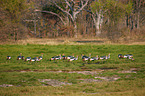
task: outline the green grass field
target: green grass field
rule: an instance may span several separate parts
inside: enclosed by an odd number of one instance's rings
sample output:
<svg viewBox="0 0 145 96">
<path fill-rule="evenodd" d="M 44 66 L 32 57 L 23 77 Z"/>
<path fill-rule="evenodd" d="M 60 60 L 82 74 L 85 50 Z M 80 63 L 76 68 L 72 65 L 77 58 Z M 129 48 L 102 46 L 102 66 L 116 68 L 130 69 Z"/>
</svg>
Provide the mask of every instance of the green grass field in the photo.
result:
<svg viewBox="0 0 145 96">
<path fill-rule="evenodd" d="M 36 45 L 28 44 L 26 45 L 0 45 L 0 86 L 1 84 L 0 91 L 0 95 L 3 96 L 57 96 L 61 95 L 66 96 L 109 96 L 121 96 L 119 95 L 128 96 L 145 96 L 145 55 L 145 45 L 94 45 L 90 44 L 82 45 Z M 106 55 L 111 54 L 111 58 L 107 60 L 103 60 L 87 62 L 82 61 L 81 54 L 89 55 L 90 52 L 92 57 L 94 57 L 97 55 L 102 56 Z M 69 62 L 66 60 L 62 60 L 50 61 L 49 59 L 54 56 L 64 53 L 66 56 L 74 54 L 79 56 L 79 59 L 76 61 Z M 39 57 L 43 52 L 43 59 L 38 62 L 26 62 L 23 60 L 17 60 L 17 57 L 21 52 L 24 57 Z M 118 59 L 118 54 L 133 54 L 135 60 L 134 61 L 127 59 Z M 14 85 L 10 87 L 3 87 L 3 84 Z M 8 55 L 13 58 L 10 60 L 5 60 Z M 58 84 L 56 83 L 63 83 L 64 84 Z"/>
</svg>

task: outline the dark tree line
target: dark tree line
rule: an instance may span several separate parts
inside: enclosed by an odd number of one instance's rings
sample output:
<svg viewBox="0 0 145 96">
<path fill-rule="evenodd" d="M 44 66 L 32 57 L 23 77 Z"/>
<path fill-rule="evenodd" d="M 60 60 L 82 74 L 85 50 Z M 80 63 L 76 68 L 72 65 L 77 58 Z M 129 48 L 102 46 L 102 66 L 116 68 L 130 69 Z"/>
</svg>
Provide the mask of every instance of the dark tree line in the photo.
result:
<svg viewBox="0 0 145 96">
<path fill-rule="evenodd" d="M 127 40 L 133 38 L 144 38 L 145 32 L 144 33 L 145 27 L 144 28 L 145 22 L 145 15 L 144 17 L 145 9 L 145 4 L 144 0 L 1 0 L 0 3 L 0 12 L 1 10 L 0 17 L 0 35 L 1 33 L 0 39 L 3 40 L 11 39 L 14 40 L 22 39 L 28 37 L 28 36 L 45 38 L 66 37 L 73 37 L 77 38 L 82 37 L 99 37 L 108 38 L 115 41 L 122 40 Z"/>
</svg>

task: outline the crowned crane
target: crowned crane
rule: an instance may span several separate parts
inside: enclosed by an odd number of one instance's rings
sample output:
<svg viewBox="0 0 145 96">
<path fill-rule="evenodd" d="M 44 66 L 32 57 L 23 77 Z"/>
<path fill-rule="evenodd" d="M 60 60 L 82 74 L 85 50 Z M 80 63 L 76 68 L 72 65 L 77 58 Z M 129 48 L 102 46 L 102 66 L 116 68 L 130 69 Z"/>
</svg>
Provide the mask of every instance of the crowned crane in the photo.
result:
<svg viewBox="0 0 145 96">
<path fill-rule="evenodd" d="M 101 60 L 105 59 L 109 59 L 110 57 L 110 52 L 109 55 L 104 56 L 100 56 L 99 60 L 100 59 Z"/>
<path fill-rule="evenodd" d="M 42 52 L 40 57 L 39 55 L 39 60 L 42 60 L 43 58 L 43 54 Z"/>
<path fill-rule="evenodd" d="M 78 60 L 78 56 L 76 57 L 72 57 L 67 61 L 71 61 Z"/>
<path fill-rule="evenodd" d="M 128 59 L 132 59 L 133 57 L 133 55 L 132 54 L 128 54 Z"/>
<path fill-rule="evenodd" d="M 60 53 L 58 57 L 57 55 L 55 58 L 55 60 L 58 60 L 62 58 Z"/>
<path fill-rule="evenodd" d="M 37 57 L 35 57 L 31 59 L 30 62 L 39 61 L 41 60 Z"/>
<path fill-rule="evenodd" d="M 92 61 L 99 60 L 98 55 L 95 56 L 97 57 L 93 57 L 89 58 L 89 61 Z"/>
<path fill-rule="evenodd" d="M 70 55 L 65 58 L 68 60 L 73 57 L 74 57 L 74 54 L 71 55 L 73 56 Z"/>
<path fill-rule="evenodd" d="M 123 58 L 128 58 L 128 55 L 124 55 Z"/>
<path fill-rule="evenodd" d="M 64 60 L 68 58 L 63 54 L 62 53 L 62 59 Z"/>
<path fill-rule="evenodd" d="M 110 57 L 110 52 L 107 57 L 107 54 L 105 59 L 109 59 Z"/>
<path fill-rule="evenodd" d="M 118 54 L 118 58 L 121 59 L 125 57 L 121 54 Z"/>
<path fill-rule="evenodd" d="M 31 57 L 27 57 L 26 59 L 25 57 L 25 61 L 30 61 L 31 59 Z"/>
<path fill-rule="evenodd" d="M 32 62 L 36 61 L 36 58 L 33 58 L 29 61 Z"/>
<path fill-rule="evenodd" d="M 7 56 L 7 60 L 10 60 L 11 58 L 11 56 Z"/>
<path fill-rule="evenodd" d="M 70 56 L 70 55 L 65 58 L 68 59 L 68 60 L 74 56 Z"/>
<path fill-rule="evenodd" d="M 133 60 L 134 60 L 133 57 L 133 55 L 131 54 L 126 54 L 128 55 L 124 55 L 126 59 L 127 58 Z"/>
<path fill-rule="evenodd" d="M 35 61 L 39 61 L 41 60 L 37 57 L 35 57 Z"/>
<path fill-rule="evenodd" d="M 90 59 L 91 55 L 90 53 L 89 56 L 89 57 L 83 54 L 81 55 L 83 56 L 81 56 L 83 60 L 84 61 L 88 61 Z"/>
<path fill-rule="evenodd" d="M 99 60 L 100 59 L 101 60 L 106 59 L 106 56 L 100 56 Z"/>
<path fill-rule="evenodd" d="M 91 55 L 90 53 L 89 56 L 87 56 L 83 54 L 81 56 L 82 60 L 86 62 L 86 64 L 89 59 L 90 59 Z"/>
<path fill-rule="evenodd" d="M 51 57 L 50 61 L 54 60 L 58 60 L 61 59 L 61 54 L 58 55 L 60 56 L 57 56 Z"/>
<path fill-rule="evenodd" d="M 129 59 L 134 60 L 133 55 L 131 53 L 129 56 Z"/>
<path fill-rule="evenodd" d="M 110 52 L 107 57 L 108 60 L 110 57 Z"/>
<path fill-rule="evenodd" d="M 51 57 L 50 61 L 55 60 L 55 57 L 57 56 L 52 56 L 54 57 Z"/>
<path fill-rule="evenodd" d="M 20 59 L 24 60 L 24 55 L 23 57 L 21 52 L 20 54 L 17 58 L 17 60 L 21 60 Z"/>
<path fill-rule="evenodd" d="M 26 59 L 24 58 L 26 57 L 22 56 L 22 60 Z"/>
<path fill-rule="evenodd" d="M 133 55 L 131 54 L 127 54 L 123 56 L 122 54 L 118 54 L 118 58 L 121 59 L 121 58 L 125 58 L 128 59 L 126 58 L 133 60 L 134 60 L 133 57 Z"/>
</svg>

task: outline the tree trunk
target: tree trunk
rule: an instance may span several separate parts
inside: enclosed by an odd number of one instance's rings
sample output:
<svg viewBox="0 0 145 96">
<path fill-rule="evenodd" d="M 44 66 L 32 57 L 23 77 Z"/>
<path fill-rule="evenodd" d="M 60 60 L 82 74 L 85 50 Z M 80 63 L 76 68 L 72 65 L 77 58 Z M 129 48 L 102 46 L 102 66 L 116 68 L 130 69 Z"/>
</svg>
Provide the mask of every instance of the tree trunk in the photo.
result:
<svg viewBox="0 0 145 96">
<path fill-rule="evenodd" d="M 129 26 L 129 19 L 127 14 L 126 16 L 126 23 L 127 29 Z"/>
<path fill-rule="evenodd" d="M 95 31 L 96 36 L 98 36 L 102 33 L 101 32 L 100 28 L 103 22 L 103 19 L 100 17 L 104 15 L 102 15 L 102 10 L 98 11 L 100 12 L 96 12 L 96 14 L 92 14 L 92 17 L 95 25 L 96 33 Z"/>
<path fill-rule="evenodd" d="M 100 29 L 99 22 L 96 22 L 95 26 L 96 30 L 96 36 L 99 36 L 101 33 Z"/>
<path fill-rule="evenodd" d="M 139 29 L 140 25 L 139 20 L 140 22 L 140 11 L 138 11 L 137 14 L 137 29 Z"/>
<path fill-rule="evenodd" d="M 16 32 L 14 30 L 14 39 L 16 42 L 16 38 L 15 34 Z"/>
<path fill-rule="evenodd" d="M 95 24 L 96 30 L 96 36 L 99 36 L 101 33 L 100 29 L 101 21 L 100 23 L 101 19 L 101 14 L 98 14 L 97 17 L 98 17 Z"/>
<path fill-rule="evenodd" d="M 78 36 L 77 31 L 77 25 L 75 20 L 74 23 L 74 35 L 76 39 L 78 37 L 77 34 Z"/>
<path fill-rule="evenodd" d="M 34 33 L 36 37 L 36 20 L 34 20 Z"/>
<path fill-rule="evenodd" d="M 17 32 L 17 36 L 16 40 L 18 40 L 18 30 Z"/>
</svg>

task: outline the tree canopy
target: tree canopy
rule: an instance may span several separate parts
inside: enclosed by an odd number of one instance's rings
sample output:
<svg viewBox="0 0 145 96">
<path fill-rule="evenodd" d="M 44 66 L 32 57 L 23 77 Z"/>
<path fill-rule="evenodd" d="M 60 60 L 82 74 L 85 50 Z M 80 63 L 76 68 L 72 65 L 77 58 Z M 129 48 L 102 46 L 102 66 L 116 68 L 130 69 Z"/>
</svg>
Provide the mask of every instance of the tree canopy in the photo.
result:
<svg viewBox="0 0 145 96">
<path fill-rule="evenodd" d="M 64 37 L 62 36 L 74 37 L 79 38 L 79 36 L 84 36 L 103 37 L 111 39 L 117 38 L 116 39 L 122 38 L 122 36 L 128 36 L 125 34 L 129 33 L 136 34 L 143 34 L 145 17 L 144 15 L 145 9 L 144 4 L 145 4 L 143 0 L 39 0 L 1 0 L 0 3 L 0 8 L 1 14 L 0 12 L 1 17 L 0 18 L 0 28 L 1 26 L 0 33 L 4 35 L 0 38 L 12 39 L 17 40 L 22 38 L 23 37 L 28 37 L 23 34 L 25 34 L 30 36 L 41 37 Z M 6 28 L 8 26 L 11 26 L 8 31 Z M 23 28 L 23 33 L 22 31 Z M 129 35 L 132 36 L 134 35 Z"/>
</svg>

